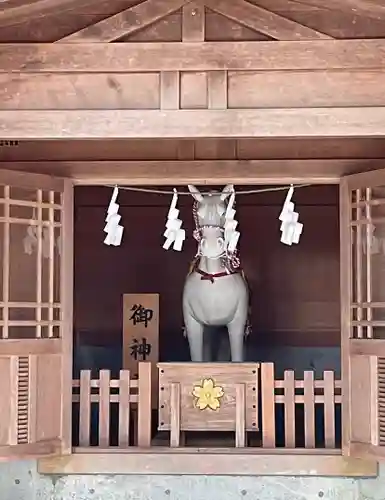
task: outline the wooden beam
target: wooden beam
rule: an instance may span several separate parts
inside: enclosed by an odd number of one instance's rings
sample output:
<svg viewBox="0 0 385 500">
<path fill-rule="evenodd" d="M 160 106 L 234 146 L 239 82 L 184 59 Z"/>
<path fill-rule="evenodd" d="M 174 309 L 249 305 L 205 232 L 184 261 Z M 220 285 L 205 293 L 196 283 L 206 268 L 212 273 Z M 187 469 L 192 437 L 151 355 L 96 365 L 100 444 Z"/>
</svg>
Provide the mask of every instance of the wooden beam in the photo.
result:
<svg viewBox="0 0 385 500">
<path fill-rule="evenodd" d="M 115 160 L 93 161 L 38 161 L 0 162 L 0 169 L 15 170 L 23 172 L 32 172 L 73 178 L 76 183 L 84 185 L 94 185 L 110 183 L 137 185 L 144 185 L 150 182 L 157 185 L 167 185 L 171 182 L 179 185 L 196 184 L 203 185 L 207 183 L 225 184 L 229 183 L 242 184 L 285 184 L 307 182 L 314 184 L 331 183 L 338 183 L 341 176 L 358 172 L 380 169 L 384 164 L 384 159 L 330 159 L 314 160 L 310 159 L 256 160 L 193 160 L 181 159 L 169 161 L 119 161 Z M 179 156 L 193 155 L 193 143 L 186 141 L 186 150 L 180 151 Z"/>
<path fill-rule="evenodd" d="M 186 4 L 183 8 L 182 13 L 182 40 L 185 42 L 200 42 L 204 41 L 205 37 L 205 8 L 201 0 L 196 0 Z"/>
<path fill-rule="evenodd" d="M 385 20 L 385 5 L 371 0 L 292 0 L 298 3 L 316 7 L 329 9 L 332 11 L 339 11 L 352 13 L 359 16 L 369 17 L 380 20 Z M 330 14 L 332 17 L 333 13 Z"/>
<path fill-rule="evenodd" d="M 138 110 L 23 110 L 0 111 L 0 138 L 4 140 L 15 139 L 93 139 L 130 138 L 134 139 L 171 138 L 230 138 L 305 137 L 385 137 L 385 107 L 358 107 L 354 108 L 304 108 L 282 109 L 238 110 L 233 109 L 221 110 L 158 110 L 154 111 Z"/>
<path fill-rule="evenodd" d="M 44 474 L 186 474 L 254 475 L 303 476 L 355 476 L 362 477 L 377 476 L 378 467 L 376 462 L 357 459 L 349 457 L 342 457 L 339 450 L 302 450 L 245 448 L 246 452 L 242 452 L 235 448 L 231 449 L 198 449 L 180 448 L 174 452 L 169 449 L 155 447 L 151 450 L 135 452 L 135 448 L 128 448 L 121 451 L 109 452 L 91 448 L 75 450 L 73 455 L 39 460 L 38 472 Z"/>
<path fill-rule="evenodd" d="M 349 339 L 349 348 L 350 354 L 355 355 L 361 355 L 381 357 L 385 357 L 385 340 L 381 339 Z"/>
<path fill-rule="evenodd" d="M 88 42 L 97 43 L 114 41 L 125 36 L 131 35 L 161 20 L 179 9 L 185 4 L 187 0 L 162 0 L 160 3 L 159 0 L 147 0 L 142 3 L 127 9 L 117 14 L 69 35 L 59 40 L 58 43 L 79 43 Z"/>
<path fill-rule="evenodd" d="M 260 7 L 252 4 L 243 0 L 206 0 L 205 4 L 212 10 L 244 26 L 257 31 L 277 40 L 300 40 L 323 39 L 331 39 L 332 37 L 305 26 Z"/>
<path fill-rule="evenodd" d="M 201 108 L 222 109 L 322 107 L 385 106 L 385 69 L 383 70 L 281 71 L 231 71 L 187 72 L 169 71 L 158 73 L 94 73 L 91 79 L 87 73 L 0 73 L 0 109 L 90 109 L 177 109 L 181 107 L 185 109 Z"/>
<path fill-rule="evenodd" d="M 275 108 L 318 107 L 385 106 L 385 70 L 282 71 L 231 71 L 187 72 L 169 71 L 158 73 L 94 73 L 91 79 L 87 73 L 0 73 L 0 109 L 144 109 L 192 109 L 197 102 L 200 108 L 220 109 Z"/>
<path fill-rule="evenodd" d="M 66 72 L 82 73 L 87 72 L 122 72 L 179 71 L 232 70 L 318 70 L 343 69 L 380 69 L 385 67 L 385 39 L 367 39 L 365 40 L 326 40 L 267 42 L 194 42 L 147 43 L 55 44 L 0 44 L 0 73 L 15 72 L 43 72 L 47 73 Z"/>
<path fill-rule="evenodd" d="M 30 21 L 34 18 L 55 15 L 60 15 L 69 11 L 86 7 L 88 5 L 95 3 L 95 0 L 38 0 L 34 2 L 30 2 L 0 10 L 0 27 L 12 26 L 24 23 L 25 22 Z"/>
</svg>

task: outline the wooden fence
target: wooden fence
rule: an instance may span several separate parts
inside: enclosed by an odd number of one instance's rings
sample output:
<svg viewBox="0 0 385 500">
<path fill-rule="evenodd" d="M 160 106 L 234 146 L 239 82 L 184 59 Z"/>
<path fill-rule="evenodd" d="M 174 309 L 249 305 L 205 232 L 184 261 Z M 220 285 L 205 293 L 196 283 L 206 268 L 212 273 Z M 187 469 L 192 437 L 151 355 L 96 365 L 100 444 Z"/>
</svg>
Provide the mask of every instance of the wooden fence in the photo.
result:
<svg viewBox="0 0 385 500">
<path fill-rule="evenodd" d="M 261 363 L 260 378 L 260 420 L 259 424 L 260 434 L 259 446 L 270 449 L 275 448 L 291 449 L 296 448 L 314 449 L 319 448 L 338 448 L 340 431 L 341 380 L 336 380 L 332 371 L 325 371 L 322 379 L 315 380 L 313 371 L 305 371 L 303 379 L 297 380 L 293 371 L 285 370 L 283 379 L 275 379 L 273 363 Z M 105 448 L 114 447 L 126 448 L 130 446 L 150 447 L 157 416 L 151 408 L 151 363 L 139 363 L 139 379 L 131 380 L 129 371 L 122 370 L 118 379 L 111 379 L 109 370 L 101 370 L 98 379 L 91 379 L 91 371 L 81 370 L 80 380 L 73 380 L 74 431 L 73 435 L 74 445 L 82 448 L 93 447 Z"/>
<path fill-rule="evenodd" d="M 341 432 L 341 380 L 336 380 L 333 371 L 325 371 L 322 379 L 314 380 L 314 371 L 305 371 L 302 380 L 296 380 L 294 371 L 290 370 L 285 371 L 283 380 L 275 379 L 273 363 L 261 363 L 261 408 L 262 446 L 268 448 L 276 448 L 281 433 L 281 446 L 292 449 L 297 447 L 310 449 L 318 447 L 331 448 L 340 447 L 338 436 Z M 283 424 L 283 431 L 279 431 L 278 418 Z"/>
</svg>

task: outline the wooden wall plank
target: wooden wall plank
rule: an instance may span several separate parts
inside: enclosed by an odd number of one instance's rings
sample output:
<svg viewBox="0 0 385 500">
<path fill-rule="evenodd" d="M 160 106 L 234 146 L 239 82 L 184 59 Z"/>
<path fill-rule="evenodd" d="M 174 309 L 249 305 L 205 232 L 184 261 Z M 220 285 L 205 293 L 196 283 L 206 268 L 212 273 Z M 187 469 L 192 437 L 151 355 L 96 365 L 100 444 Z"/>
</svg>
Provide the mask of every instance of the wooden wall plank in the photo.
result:
<svg viewBox="0 0 385 500">
<path fill-rule="evenodd" d="M 84 74 L 50 74 L 0 74 L 0 109 L 159 109 L 160 105 L 159 90 L 159 73 L 95 74 L 91 76 Z"/>
<path fill-rule="evenodd" d="M 334 10 L 345 12 L 344 11 L 350 12 L 352 11 L 358 15 L 363 16 L 374 18 L 374 19 L 385 20 L 385 5 L 381 4 L 381 2 L 377 2 L 372 0 L 345 0 L 342 2 L 336 2 L 333 0 L 306 0 L 308 5 L 311 6 L 326 8 L 332 11 L 330 15 L 333 15 Z"/>
<path fill-rule="evenodd" d="M 203 4 L 199 0 L 191 2 L 183 6 L 182 13 L 182 40 L 185 42 L 199 42 L 204 41 L 205 37 L 205 9 Z"/>
<path fill-rule="evenodd" d="M 98 43 L 103 42 L 111 42 L 123 37 L 137 32 L 161 20 L 165 17 L 179 9 L 185 2 L 185 0 L 163 0 L 160 2 L 157 0 L 147 0 L 137 5 L 127 9 L 113 16 L 91 25 L 67 36 L 57 42 L 81 43 L 86 42 Z"/>
<path fill-rule="evenodd" d="M 277 40 L 298 40 L 321 39 L 330 39 L 331 37 L 315 30 L 257 6 L 243 0 L 231 0 L 231 2 L 224 0 L 206 0 L 207 7 L 237 22 L 250 28 L 265 34 Z"/>
<path fill-rule="evenodd" d="M 380 20 L 368 17 L 358 16 L 354 10 L 333 10 L 333 16 L 327 7 L 324 2 L 319 1 L 319 6 L 310 5 L 312 1 L 305 3 L 294 2 L 290 0 L 252 0 L 252 3 L 300 23 L 339 39 L 348 38 L 381 38 L 385 36 L 385 24 Z M 330 3 L 337 5 L 333 0 Z"/>
<path fill-rule="evenodd" d="M 212 71 L 207 73 L 208 81 L 208 109 L 227 109 L 228 105 L 228 78 L 227 73 L 224 69 L 224 71 Z"/>
<path fill-rule="evenodd" d="M 130 184 L 137 185 L 151 183 L 166 185 L 170 183 L 183 184 L 193 183 L 200 184 L 213 181 L 217 184 L 226 184 L 230 182 L 246 184 L 263 184 L 267 181 L 279 183 L 294 183 L 301 182 L 305 179 L 314 183 L 334 183 L 339 181 L 340 176 L 360 171 L 376 170 L 384 167 L 385 161 L 381 159 L 332 159 L 308 160 L 304 159 L 276 160 L 193 160 L 195 154 L 194 141 L 188 140 L 181 142 L 178 148 L 179 161 L 121 161 L 117 160 L 103 161 L 24 161 L 0 162 L 0 167 L 8 170 L 41 173 L 74 178 L 83 183 L 96 184 L 101 184 L 115 180 L 129 179 Z"/>
<path fill-rule="evenodd" d="M 181 75 L 181 109 L 207 109 L 208 105 L 207 78 L 207 72 L 183 72 Z"/>
<path fill-rule="evenodd" d="M 161 109 L 168 110 L 176 110 L 180 108 L 180 73 L 177 71 L 166 71 L 160 73 L 160 105 Z"/>
<path fill-rule="evenodd" d="M 226 78 L 226 71 L 194 72 L 182 72 L 181 77 L 181 108 L 186 109 L 226 109 L 227 105 L 231 108 L 272 108 L 350 106 L 383 106 L 385 102 L 385 94 L 382 90 L 385 86 L 385 70 L 348 71 L 336 70 L 332 71 L 231 71 Z M 0 74 L 0 109 L 160 109 L 159 86 L 159 73 L 128 73 L 94 74 L 92 78 L 85 74 L 51 74 L 35 73 L 25 74 Z M 178 109 L 179 105 L 177 79 L 178 72 L 163 72 L 161 94 L 164 106 L 167 91 L 170 99 L 176 101 L 170 106 L 162 109 Z"/>
<path fill-rule="evenodd" d="M 229 72 L 228 77 L 228 107 L 233 108 L 308 107 L 341 106 L 380 106 L 385 104 L 385 70 L 357 71 L 347 71 L 335 70 L 333 71 L 298 71 L 286 72 L 282 71 L 260 72 L 249 71 Z"/>
<path fill-rule="evenodd" d="M 168 139 L 177 138 L 199 138 L 250 137 L 254 138 L 275 137 L 360 137 L 385 137 L 385 107 L 357 107 L 355 108 L 308 108 L 241 110 L 149 110 L 29 110 L 12 110 L 0 111 L 0 135 L 3 140 L 42 139 L 87 139 L 130 138 L 135 139 L 158 138 Z"/>
<path fill-rule="evenodd" d="M 385 39 L 372 40 L 327 40 L 268 42 L 196 42 L 154 43 L 78 44 L 0 44 L 0 72 L 5 73 L 10 71 L 31 72 L 144 72 L 174 70 L 189 71 L 223 70 L 291 70 L 356 69 L 382 69 L 385 64 Z"/>
<path fill-rule="evenodd" d="M 296 159 L 300 160 L 315 159 L 323 160 L 339 159 L 353 161 L 351 173 L 366 169 L 366 161 L 370 170 L 371 160 L 385 159 L 385 141 L 380 137 L 316 138 L 270 138 L 250 138 L 233 139 L 225 138 L 207 138 L 195 139 L 195 160 L 279 160 Z M 26 162 L 47 162 L 52 161 L 71 162 L 75 159 L 79 161 L 115 161 L 119 162 L 128 160 L 137 161 L 169 161 L 178 160 L 178 145 L 182 139 L 120 139 L 106 139 L 102 141 L 85 140 L 80 139 L 76 141 L 70 139 L 46 140 L 0 141 L 0 161 L 13 162 L 21 161 Z M 358 168 L 353 167 L 355 161 Z"/>
</svg>

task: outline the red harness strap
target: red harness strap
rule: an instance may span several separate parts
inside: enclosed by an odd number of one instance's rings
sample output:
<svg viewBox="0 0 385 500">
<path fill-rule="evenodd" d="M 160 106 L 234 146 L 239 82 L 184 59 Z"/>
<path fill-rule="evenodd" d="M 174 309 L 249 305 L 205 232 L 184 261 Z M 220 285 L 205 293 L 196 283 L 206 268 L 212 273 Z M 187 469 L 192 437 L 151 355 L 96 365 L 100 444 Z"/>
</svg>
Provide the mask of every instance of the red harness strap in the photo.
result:
<svg viewBox="0 0 385 500">
<path fill-rule="evenodd" d="M 229 273 L 224 271 L 225 272 L 213 273 L 208 273 L 196 267 L 195 270 L 197 273 L 201 275 L 201 280 L 208 280 L 212 282 L 210 283 L 214 283 L 214 279 L 217 278 L 223 277 L 238 273 L 240 271 L 234 271 Z"/>
</svg>

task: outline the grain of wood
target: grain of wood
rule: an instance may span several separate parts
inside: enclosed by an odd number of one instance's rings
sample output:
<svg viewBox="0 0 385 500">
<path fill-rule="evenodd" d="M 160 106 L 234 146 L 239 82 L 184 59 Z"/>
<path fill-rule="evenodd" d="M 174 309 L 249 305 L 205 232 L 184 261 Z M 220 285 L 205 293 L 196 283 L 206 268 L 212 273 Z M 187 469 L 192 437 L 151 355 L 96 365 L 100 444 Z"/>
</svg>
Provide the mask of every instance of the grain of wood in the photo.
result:
<svg viewBox="0 0 385 500">
<path fill-rule="evenodd" d="M 121 370 L 119 378 L 119 436 L 118 443 L 119 447 L 123 448 L 127 448 L 129 446 L 130 430 L 130 370 Z"/>
<path fill-rule="evenodd" d="M 324 421 L 325 443 L 325 448 L 335 448 L 335 413 L 334 390 L 334 371 L 324 371 Z"/>
<path fill-rule="evenodd" d="M 170 423 L 170 447 L 175 448 L 180 446 L 181 428 L 181 389 L 179 383 L 172 383 L 170 387 L 170 408 L 171 412 Z"/>
<path fill-rule="evenodd" d="M 235 446 L 238 448 L 244 448 L 246 445 L 246 407 L 245 400 L 246 392 L 244 384 L 237 384 L 235 390 L 236 388 L 236 417 L 235 440 Z"/>
<path fill-rule="evenodd" d="M 79 417 L 79 446 L 86 447 L 90 446 L 91 406 L 91 386 L 90 382 L 91 378 L 91 370 L 81 370 L 80 375 L 80 394 Z"/>
<path fill-rule="evenodd" d="M 100 448 L 108 448 L 110 439 L 110 370 L 100 370 L 99 375 L 100 384 L 99 389 L 99 440 L 98 444 Z"/>
<path fill-rule="evenodd" d="M 275 394 L 274 371 L 274 363 L 262 363 L 261 368 L 261 400 L 262 422 L 262 446 L 265 448 L 275 448 L 276 444 L 275 413 Z"/>
<path fill-rule="evenodd" d="M 294 371 L 290 370 L 286 370 L 284 373 L 284 411 L 285 433 L 285 447 L 291 449 L 295 448 L 295 382 Z"/>
<path fill-rule="evenodd" d="M 305 443 L 305 447 L 310 449 L 315 448 L 315 406 L 314 383 L 314 371 L 304 371 L 304 421 Z"/>
<path fill-rule="evenodd" d="M 93 43 L 112 42 L 118 39 L 135 33 L 159 21 L 181 8 L 186 0 L 162 0 L 162 2 L 155 0 L 146 0 L 117 14 L 69 35 L 57 41 L 67 43 L 78 43 L 89 42 Z"/>
<path fill-rule="evenodd" d="M 183 6 L 182 11 L 182 38 L 183 42 L 197 42 L 204 41 L 205 37 L 205 7 L 201 1 L 192 1 Z"/>
</svg>

